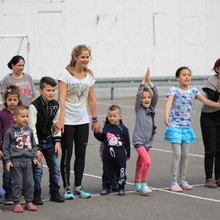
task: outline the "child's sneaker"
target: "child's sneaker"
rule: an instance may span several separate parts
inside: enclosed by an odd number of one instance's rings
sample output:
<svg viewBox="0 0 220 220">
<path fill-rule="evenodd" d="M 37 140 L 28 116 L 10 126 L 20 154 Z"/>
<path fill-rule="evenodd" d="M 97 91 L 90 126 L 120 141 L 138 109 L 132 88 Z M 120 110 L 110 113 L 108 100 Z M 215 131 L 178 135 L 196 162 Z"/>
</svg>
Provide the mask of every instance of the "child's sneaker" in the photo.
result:
<svg viewBox="0 0 220 220">
<path fill-rule="evenodd" d="M 11 197 L 6 197 L 6 195 L 3 203 L 5 205 L 13 205 L 12 197 L 10 196 Z"/>
<path fill-rule="evenodd" d="M 192 190 L 193 188 L 193 186 L 189 185 L 187 181 L 183 181 L 180 185 L 180 187 L 184 190 Z"/>
<path fill-rule="evenodd" d="M 110 194 L 110 189 L 105 188 L 105 189 L 102 190 L 104 191 L 101 191 L 100 195 L 106 195 Z"/>
<path fill-rule="evenodd" d="M 34 198 L 32 202 L 34 205 L 43 205 L 43 201 L 41 197 L 41 191 L 35 191 L 34 194 Z"/>
<path fill-rule="evenodd" d="M 33 203 L 28 203 L 25 207 L 26 210 L 31 211 L 37 211 L 38 210 L 36 206 L 35 207 Z"/>
<path fill-rule="evenodd" d="M 24 210 L 23 209 L 21 205 L 22 204 L 16 204 L 18 205 L 14 205 L 13 210 L 15 213 L 23 213 Z"/>
<path fill-rule="evenodd" d="M 150 194 L 152 191 L 151 190 L 147 185 L 147 183 L 143 183 L 142 182 L 141 187 L 140 193 L 144 195 Z"/>
<path fill-rule="evenodd" d="M 182 189 L 177 182 L 173 182 L 175 183 L 172 183 L 170 187 L 170 191 L 175 192 L 182 192 Z"/>
<path fill-rule="evenodd" d="M 123 189 L 119 189 L 118 195 L 121 196 L 125 196 L 125 190 Z"/>
<path fill-rule="evenodd" d="M 135 182 L 133 187 L 136 192 L 140 192 L 141 188 L 141 183 L 137 183 Z"/>
<path fill-rule="evenodd" d="M 74 187 L 73 193 L 74 191 L 74 194 L 79 196 L 81 198 L 90 198 L 91 196 L 91 194 L 83 190 L 83 187 L 79 186 L 75 188 Z"/>
<path fill-rule="evenodd" d="M 59 203 L 64 202 L 64 198 L 60 195 L 59 191 L 51 191 L 50 194 L 50 201 L 51 201 Z"/>
<path fill-rule="evenodd" d="M 64 199 L 69 200 L 74 199 L 74 196 L 70 188 L 66 189 L 68 188 L 65 188 L 64 197 L 63 195 Z"/>
</svg>

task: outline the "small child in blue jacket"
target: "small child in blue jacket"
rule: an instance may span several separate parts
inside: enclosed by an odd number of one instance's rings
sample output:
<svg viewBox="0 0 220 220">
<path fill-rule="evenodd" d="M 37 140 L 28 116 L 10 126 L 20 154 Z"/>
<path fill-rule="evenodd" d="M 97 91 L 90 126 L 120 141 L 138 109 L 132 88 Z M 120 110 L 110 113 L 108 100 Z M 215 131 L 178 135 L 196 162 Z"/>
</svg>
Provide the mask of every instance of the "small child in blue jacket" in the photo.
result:
<svg viewBox="0 0 220 220">
<path fill-rule="evenodd" d="M 119 189 L 118 195 L 125 195 L 124 187 L 126 182 L 126 162 L 130 157 L 130 142 L 129 133 L 127 128 L 122 122 L 121 110 L 119 106 L 113 105 L 109 107 L 108 111 L 105 125 L 101 133 L 94 133 L 96 139 L 104 143 L 105 147 L 103 151 L 103 174 L 102 179 L 104 188 L 100 195 L 106 195 L 110 193 L 110 188 L 113 183 L 114 179 L 114 173 L 116 176 Z"/>
</svg>

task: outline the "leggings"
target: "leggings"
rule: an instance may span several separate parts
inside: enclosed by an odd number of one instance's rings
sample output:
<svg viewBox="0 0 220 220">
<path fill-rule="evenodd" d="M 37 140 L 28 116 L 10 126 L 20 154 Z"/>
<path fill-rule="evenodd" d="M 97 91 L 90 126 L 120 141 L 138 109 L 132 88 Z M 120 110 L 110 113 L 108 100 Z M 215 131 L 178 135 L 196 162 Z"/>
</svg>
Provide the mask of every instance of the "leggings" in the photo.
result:
<svg viewBox="0 0 220 220">
<path fill-rule="evenodd" d="M 173 156 L 172 154 L 171 169 L 171 185 L 173 182 L 177 182 L 178 178 L 178 170 L 179 172 L 179 180 L 180 184 L 184 181 L 185 181 L 187 165 L 188 160 L 188 156 L 189 148 L 190 144 L 185 143 L 179 144 L 174 143 L 170 146 L 172 146 Z"/>
<path fill-rule="evenodd" d="M 147 182 L 147 177 L 151 164 L 151 159 L 149 155 L 149 150 L 142 146 L 135 148 L 138 154 L 138 157 L 136 163 L 135 181 Z"/>
<path fill-rule="evenodd" d="M 65 125 L 64 129 L 64 133 L 62 135 L 61 145 L 62 149 L 61 164 L 61 174 L 64 188 L 68 186 L 70 186 L 70 164 L 72 155 L 73 147 L 73 140 L 75 144 L 75 160 L 74 164 L 75 186 L 81 186 L 82 179 L 85 165 L 85 161 L 86 147 L 88 142 L 89 130 L 89 124 L 87 123 L 88 124 L 76 125 Z"/>
<path fill-rule="evenodd" d="M 208 114 L 210 113 L 202 113 L 201 116 L 200 120 L 202 133 L 203 141 L 205 149 L 205 155 L 204 162 L 206 178 L 207 179 L 213 178 L 213 171 L 214 171 L 215 177 L 214 176 L 215 180 L 220 179 L 220 121 L 218 118 L 214 118 L 214 115 L 213 117 L 211 112 L 209 117 Z"/>
</svg>

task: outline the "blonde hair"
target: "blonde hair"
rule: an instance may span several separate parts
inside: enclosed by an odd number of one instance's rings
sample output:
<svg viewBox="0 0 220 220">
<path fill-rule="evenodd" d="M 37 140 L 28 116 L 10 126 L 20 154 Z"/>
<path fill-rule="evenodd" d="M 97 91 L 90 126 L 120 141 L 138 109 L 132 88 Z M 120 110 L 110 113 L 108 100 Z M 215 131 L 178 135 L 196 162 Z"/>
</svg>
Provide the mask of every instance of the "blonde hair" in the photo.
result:
<svg viewBox="0 0 220 220">
<path fill-rule="evenodd" d="M 71 56 L 70 64 L 66 67 L 68 68 L 77 66 L 76 65 L 76 62 L 75 57 L 77 57 L 84 51 L 88 51 L 89 53 L 90 58 L 91 56 L 91 50 L 88 46 L 84 45 L 77 45 L 79 46 L 75 46 L 72 51 Z M 90 73 L 93 77 L 93 74 L 91 70 L 87 68 L 85 68 L 84 71 Z"/>
</svg>

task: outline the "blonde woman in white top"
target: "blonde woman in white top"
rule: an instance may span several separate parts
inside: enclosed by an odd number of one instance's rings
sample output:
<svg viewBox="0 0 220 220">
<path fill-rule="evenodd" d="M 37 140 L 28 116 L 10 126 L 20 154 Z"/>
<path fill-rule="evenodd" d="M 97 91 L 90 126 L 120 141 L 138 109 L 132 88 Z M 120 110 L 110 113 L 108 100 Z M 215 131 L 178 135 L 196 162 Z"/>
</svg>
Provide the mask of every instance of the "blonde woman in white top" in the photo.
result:
<svg viewBox="0 0 220 220">
<path fill-rule="evenodd" d="M 70 64 L 61 72 L 58 78 L 60 110 L 60 118 L 54 129 L 56 130 L 63 129 L 62 140 L 61 174 L 63 181 L 63 185 L 65 189 L 64 198 L 69 199 L 73 199 L 77 195 L 82 198 L 89 198 L 91 194 L 83 190 L 81 185 L 85 164 L 85 155 L 89 132 L 89 118 L 86 105 L 88 105 L 92 118 L 92 129 L 96 132 L 100 132 L 100 124 L 99 124 L 96 112 L 96 100 L 94 92 L 94 86 L 95 80 L 92 71 L 87 68 L 91 55 L 91 51 L 86 45 L 80 45 L 73 48 Z M 75 144 L 75 160 L 74 165 L 75 185 L 74 183 L 73 194 L 70 186 L 70 164 L 73 148 L 73 140 Z"/>
</svg>

